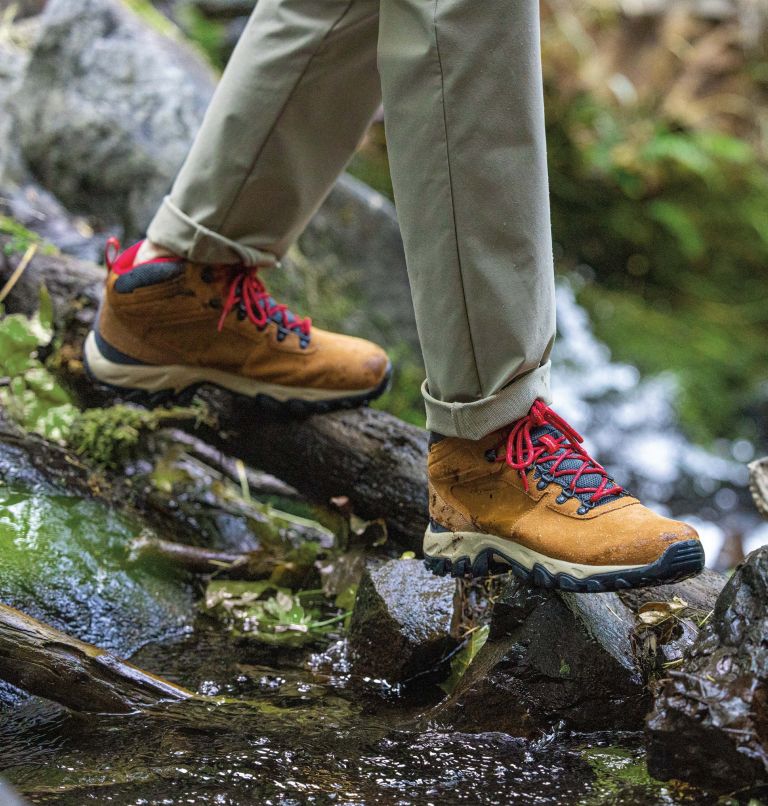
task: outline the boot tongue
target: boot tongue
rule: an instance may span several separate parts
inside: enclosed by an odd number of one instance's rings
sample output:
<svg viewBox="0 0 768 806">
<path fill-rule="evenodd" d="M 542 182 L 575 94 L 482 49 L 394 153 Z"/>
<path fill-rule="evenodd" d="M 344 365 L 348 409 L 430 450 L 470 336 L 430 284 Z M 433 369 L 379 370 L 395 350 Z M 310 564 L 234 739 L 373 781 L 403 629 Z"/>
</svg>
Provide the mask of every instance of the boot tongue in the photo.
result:
<svg viewBox="0 0 768 806">
<path fill-rule="evenodd" d="M 289 330 L 300 331 L 301 327 L 297 322 L 297 317 L 290 311 L 286 311 L 284 316 L 282 311 L 279 311 L 269 316 L 271 320 Z M 267 301 L 267 307 L 272 308 L 277 306 L 276 300 L 270 295 Z"/>
<path fill-rule="evenodd" d="M 601 498 L 595 503 L 589 503 L 593 492 L 578 492 L 584 488 L 593 489 L 599 486 L 605 476 L 598 473 L 585 473 L 578 478 L 574 495 L 583 505 L 598 506 L 608 503 L 626 495 L 624 492 Z M 552 425 L 546 424 L 531 429 L 531 439 L 535 445 L 544 436 L 549 436 L 555 439 L 560 439 L 564 435 Z M 571 470 L 577 472 L 584 462 L 581 458 L 567 458 L 558 465 L 557 471 Z M 543 472 L 548 472 L 559 456 L 566 452 L 565 448 L 560 448 L 551 459 L 543 461 L 539 459 L 536 464 Z M 552 478 L 553 482 L 570 491 L 573 475 L 565 475 Z M 608 478 L 609 485 L 613 484 L 613 480 Z"/>
</svg>

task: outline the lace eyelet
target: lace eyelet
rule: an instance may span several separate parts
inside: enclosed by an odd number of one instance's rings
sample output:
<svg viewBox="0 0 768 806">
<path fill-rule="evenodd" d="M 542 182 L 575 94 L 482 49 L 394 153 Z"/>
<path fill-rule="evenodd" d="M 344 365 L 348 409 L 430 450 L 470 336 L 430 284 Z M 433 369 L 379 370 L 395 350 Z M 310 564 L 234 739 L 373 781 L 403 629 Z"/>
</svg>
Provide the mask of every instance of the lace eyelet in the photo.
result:
<svg viewBox="0 0 768 806">
<path fill-rule="evenodd" d="M 496 461 L 497 457 L 496 449 L 487 449 L 484 455 L 487 462 L 491 463 Z"/>
<path fill-rule="evenodd" d="M 201 272 L 201 280 L 206 283 L 212 283 L 215 278 L 215 272 L 211 266 L 204 266 Z"/>
<path fill-rule="evenodd" d="M 577 509 L 577 514 L 580 515 L 584 515 L 588 513 L 589 509 L 589 507 L 582 505 Z"/>
<path fill-rule="evenodd" d="M 245 320 L 247 315 L 245 311 L 242 309 L 238 309 L 236 314 L 239 321 L 241 321 Z"/>
<path fill-rule="evenodd" d="M 563 493 L 561 493 L 556 499 L 556 503 L 561 504 L 561 505 L 566 503 L 570 497 L 570 496 L 567 495 Z"/>
<path fill-rule="evenodd" d="M 537 484 L 537 489 L 539 490 L 543 490 L 548 486 L 548 482 L 543 479 L 541 479 Z"/>
</svg>

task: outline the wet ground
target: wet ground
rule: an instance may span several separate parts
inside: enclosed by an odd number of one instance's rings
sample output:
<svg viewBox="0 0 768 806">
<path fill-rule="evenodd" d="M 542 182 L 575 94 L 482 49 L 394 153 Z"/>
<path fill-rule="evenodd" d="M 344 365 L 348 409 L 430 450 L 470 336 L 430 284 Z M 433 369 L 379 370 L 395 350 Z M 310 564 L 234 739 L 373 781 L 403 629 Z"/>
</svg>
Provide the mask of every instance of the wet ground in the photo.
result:
<svg viewBox="0 0 768 806">
<path fill-rule="evenodd" d="M 669 787 L 646 776 L 640 736 L 547 736 L 531 742 L 500 733 L 470 734 L 454 732 L 430 719 L 430 702 L 385 701 L 349 675 L 343 642 L 335 643 L 323 654 L 278 652 L 262 646 L 235 642 L 205 622 L 191 635 L 140 650 L 135 662 L 201 693 L 217 697 L 216 703 L 180 703 L 142 716 L 82 718 L 36 699 L 3 713 L 0 728 L 0 774 L 32 803 L 79 806 L 85 803 L 116 804 L 397 804 L 468 803 L 503 804 L 714 804 L 700 792 Z"/>
</svg>

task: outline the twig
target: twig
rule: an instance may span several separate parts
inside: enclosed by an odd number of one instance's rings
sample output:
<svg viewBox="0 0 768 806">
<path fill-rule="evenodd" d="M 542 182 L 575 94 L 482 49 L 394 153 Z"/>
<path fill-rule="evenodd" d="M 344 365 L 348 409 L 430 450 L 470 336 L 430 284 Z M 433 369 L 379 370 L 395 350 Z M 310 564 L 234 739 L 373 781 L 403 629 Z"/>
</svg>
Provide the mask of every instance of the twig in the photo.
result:
<svg viewBox="0 0 768 806">
<path fill-rule="evenodd" d="M 2 303 L 16 284 L 31 262 L 38 249 L 38 244 L 31 244 L 26 251 L 22 259 L 5 284 L 0 292 L 0 303 Z"/>
</svg>

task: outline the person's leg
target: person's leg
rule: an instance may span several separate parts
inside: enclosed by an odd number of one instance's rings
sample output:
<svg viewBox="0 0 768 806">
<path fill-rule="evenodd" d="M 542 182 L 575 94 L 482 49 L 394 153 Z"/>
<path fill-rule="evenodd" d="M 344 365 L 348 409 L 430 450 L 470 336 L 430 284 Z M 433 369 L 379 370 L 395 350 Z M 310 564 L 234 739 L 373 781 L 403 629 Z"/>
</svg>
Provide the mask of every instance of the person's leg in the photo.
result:
<svg viewBox="0 0 768 806">
<path fill-rule="evenodd" d="M 538 1 L 528 0 L 381 0 L 379 56 L 392 175 L 427 374 L 425 393 L 428 427 L 440 433 L 477 439 L 527 413 L 535 399 L 548 397 L 549 354 L 555 334 L 555 308 L 540 57 Z"/>
<path fill-rule="evenodd" d="M 427 374 L 424 392 L 431 435 L 428 461 L 430 522 L 423 542 L 427 563 L 437 574 L 478 575 L 508 567 L 534 584 L 577 591 L 601 591 L 672 581 L 702 569 L 703 554 L 694 529 L 650 512 L 624 490 L 582 448 L 579 436 L 543 402 L 548 396 L 549 354 L 556 329 L 539 44 L 539 0 L 382 0 L 379 57 L 392 174 Z"/>
<path fill-rule="evenodd" d="M 139 244 L 113 258 L 99 321 L 86 342 L 86 361 L 92 375 L 100 382 L 156 397 L 210 382 L 256 399 L 267 398 L 294 413 L 358 405 L 379 396 L 385 390 L 391 367 L 383 349 L 360 338 L 325 332 L 287 310 L 265 290 L 257 267 L 276 263 L 316 209 L 353 152 L 381 99 L 376 60 L 378 0 L 260 0 L 227 68 L 191 150 L 171 192 L 149 228 L 148 240 L 166 251 L 165 258 Z"/>
<path fill-rule="evenodd" d="M 379 0 L 260 0 L 230 60 L 190 152 L 168 196 L 148 229 L 148 239 L 175 254 L 200 263 L 274 264 L 303 229 L 355 150 L 380 102 L 380 83 L 376 65 Z"/>
</svg>

